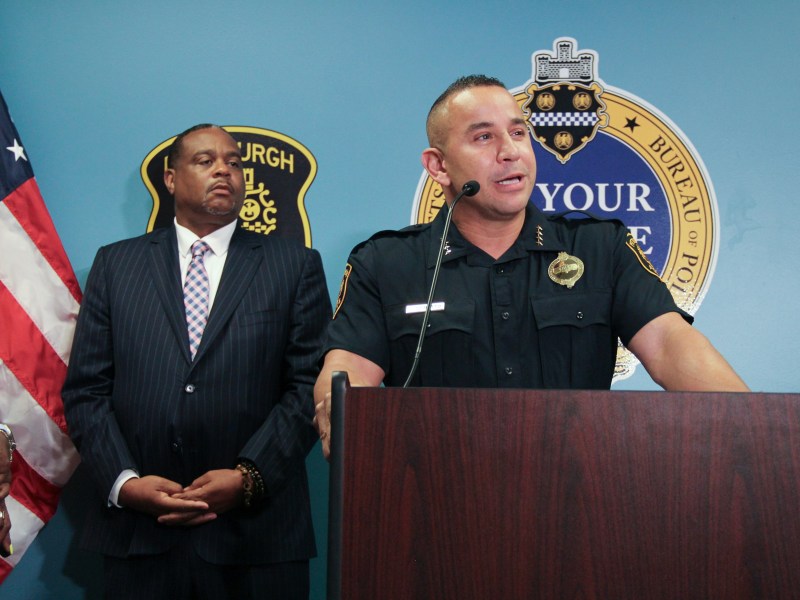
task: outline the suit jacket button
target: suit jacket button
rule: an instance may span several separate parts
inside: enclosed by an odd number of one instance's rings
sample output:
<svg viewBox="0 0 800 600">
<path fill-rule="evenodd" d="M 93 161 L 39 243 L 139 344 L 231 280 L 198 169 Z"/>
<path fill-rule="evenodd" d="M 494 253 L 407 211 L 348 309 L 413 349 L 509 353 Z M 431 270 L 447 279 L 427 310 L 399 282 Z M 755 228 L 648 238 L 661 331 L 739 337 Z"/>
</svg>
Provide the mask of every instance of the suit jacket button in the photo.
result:
<svg viewBox="0 0 800 600">
<path fill-rule="evenodd" d="M 194 392 L 195 390 L 195 385 L 193 384 L 187 384 L 184 389 L 185 389 L 185 392 L 190 394 Z"/>
<path fill-rule="evenodd" d="M 171 445 L 171 449 L 173 453 L 178 454 L 179 454 L 181 450 L 181 446 L 180 442 L 173 442 Z"/>
</svg>

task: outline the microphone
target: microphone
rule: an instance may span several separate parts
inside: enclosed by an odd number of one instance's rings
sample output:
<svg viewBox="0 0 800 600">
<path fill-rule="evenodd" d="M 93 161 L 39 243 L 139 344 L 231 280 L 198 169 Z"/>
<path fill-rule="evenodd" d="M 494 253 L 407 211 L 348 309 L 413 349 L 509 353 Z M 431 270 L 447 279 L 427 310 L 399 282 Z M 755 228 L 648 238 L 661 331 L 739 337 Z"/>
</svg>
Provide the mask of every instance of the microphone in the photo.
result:
<svg viewBox="0 0 800 600">
<path fill-rule="evenodd" d="M 462 187 L 461 192 L 457 195 L 452 204 L 451 208 L 464 196 L 472 197 L 477 194 L 480 189 L 480 185 L 477 181 L 473 180 L 468 180 Z"/>
<path fill-rule="evenodd" d="M 446 217 L 439 249 L 434 269 L 431 285 L 420 331 L 416 350 L 411 368 L 403 387 L 407 388 L 417 369 L 423 345 L 436 287 L 441 266 L 446 242 L 450 224 L 455 207 L 458 201 L 465 196 L 474 196 L 480 189 L 480 184 L 474 180 L 469 180 L 462 186 L 461 190 L 456 196 L 450 206 Z"/>
</svg>

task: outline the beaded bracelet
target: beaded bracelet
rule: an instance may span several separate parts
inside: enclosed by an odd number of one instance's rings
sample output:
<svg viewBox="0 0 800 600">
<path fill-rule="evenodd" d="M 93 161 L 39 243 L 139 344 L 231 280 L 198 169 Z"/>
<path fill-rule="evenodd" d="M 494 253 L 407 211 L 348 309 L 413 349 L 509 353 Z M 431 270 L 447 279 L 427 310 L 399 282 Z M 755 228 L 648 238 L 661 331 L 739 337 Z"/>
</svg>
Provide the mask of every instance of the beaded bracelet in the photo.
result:
<svg viewBox="0 0 800 600">
<path fill-rule="evenodd" d="M 242 473 L 243 477 L 243 490 L 244 492 L 243 503 L 246 508 L 250 508 L 256 502 L 262 499 L 265 495 L 265 487 L 261 476 L 257 468 L 249 461 L 244 460 L 236 465 L 236 469 Z"/>
<path fill-rule="evenodd" d="M 252 479 L 249 472 L 245 466 L 241 464 L 237 464 L 235 468 L 242 473 L 243 481 L 243 503 L 245 507 L 250 508 L 252 501 Z"/>
</svg>

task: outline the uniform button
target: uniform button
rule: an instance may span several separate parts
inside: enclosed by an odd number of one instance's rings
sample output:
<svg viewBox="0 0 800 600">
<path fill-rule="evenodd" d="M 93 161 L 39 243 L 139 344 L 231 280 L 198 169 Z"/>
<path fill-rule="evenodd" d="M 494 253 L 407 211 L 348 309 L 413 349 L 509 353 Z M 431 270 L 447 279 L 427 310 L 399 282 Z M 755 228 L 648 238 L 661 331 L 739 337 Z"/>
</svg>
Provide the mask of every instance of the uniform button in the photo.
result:
<svg viewBox="0 0 800 600">
<path fill-rule="evenodd" d="M 504 267 L 498 267 L 496 270 L 497 273 L 499 274 L 503 274 L 505 271 Z"/>
<path fill-rule="evenodd" d="M 512 375 L 513 374 L 513 370 L 512 367 L 506 367 L 505 369 L 505 373 L 508 375 Z"/>
<path fill-rule="evenodd" d="M 193 393 L 194 393 L 195 389 L 196 389 L 194 384 L 187 384 L 184 389 L 185 389 L 185 392 L 190 394 Z"/>
<path fill-rule="evenodd" d="M 503 320 L 508 320 L 510 316 L 508 312 L 503 312 L 502 315 L 501 314 Z"/>
<path fill-rule="evenodd" d="M 582 311 L 579 311 L 576 316 L 579 320 L 583 319 L 584 315 Z"/>
<path fill-rule="evenodd" d="M 179 454 L 181 449 L 181 445 L 180 443 L 176 441 L 171 444 L 171 449 L 173 453 L 178 454 Z"/>
</svg>

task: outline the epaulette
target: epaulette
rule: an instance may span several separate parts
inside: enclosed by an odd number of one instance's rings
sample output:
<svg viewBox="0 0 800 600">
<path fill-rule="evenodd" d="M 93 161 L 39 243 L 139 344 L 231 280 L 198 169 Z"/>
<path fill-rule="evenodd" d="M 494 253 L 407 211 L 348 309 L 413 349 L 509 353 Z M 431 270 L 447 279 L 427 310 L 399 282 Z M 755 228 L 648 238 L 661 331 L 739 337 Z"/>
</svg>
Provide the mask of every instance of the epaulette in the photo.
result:
<svg viewBox="0 0 800 600">
<path fill-rule="evenodd" d="M 420 233 L 430 227 L 431 223 L 424 223 L 407 226 L 399 230 L 386 230 L 378 231 L 369 238 L 356 245 L 351 252 L 355 252 L 371 241 L 390 238 L 402 238 L 414 234 Z"/>
<path fill-rule="evenodd" d="M 595 221 L 604 222 L 616 222 L 623 225 L 625 224 L 617 217 L 600 217 L 588 211 L 575 209 L 565 211 L 549 215 L 545 218 L 552 221 L 562 219 L 569 221 L 578 221 L 582 219 L 580 218 L 572 220 L 567 218 L 567 215 L 577 213 Z"/>
<path fill-rule="evenodd" d="M 426 222 L 428 223 L 416 224 L 407 226 L 395 232 L 401 234 L 406 235 L 412 233 L 418 233 L 423 231 L 431 227 L 432 222 Z"/>
</svg>

